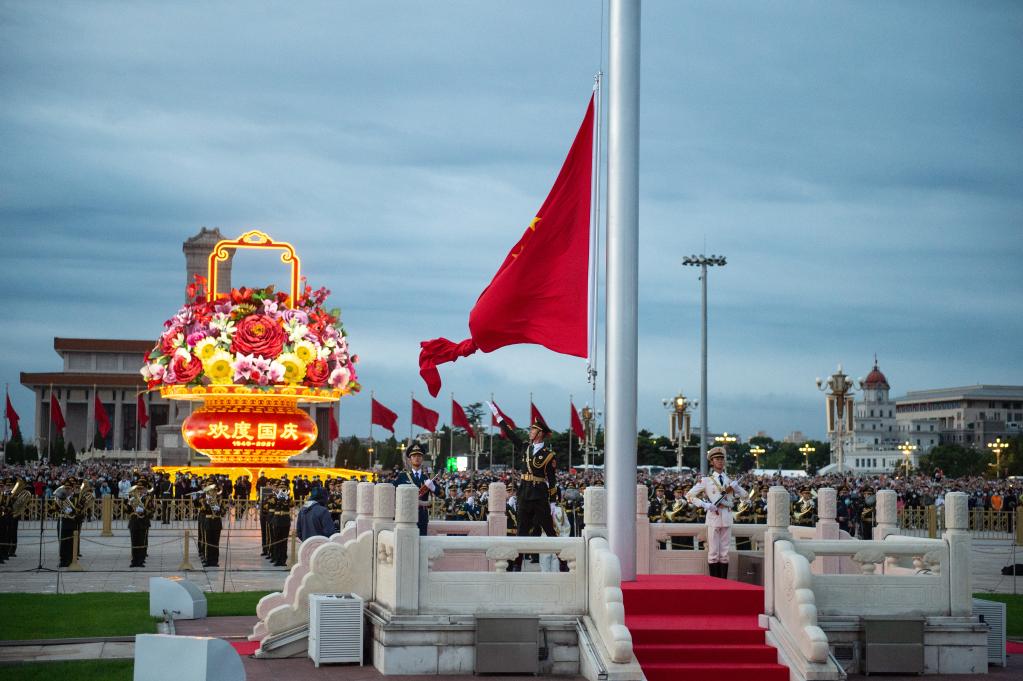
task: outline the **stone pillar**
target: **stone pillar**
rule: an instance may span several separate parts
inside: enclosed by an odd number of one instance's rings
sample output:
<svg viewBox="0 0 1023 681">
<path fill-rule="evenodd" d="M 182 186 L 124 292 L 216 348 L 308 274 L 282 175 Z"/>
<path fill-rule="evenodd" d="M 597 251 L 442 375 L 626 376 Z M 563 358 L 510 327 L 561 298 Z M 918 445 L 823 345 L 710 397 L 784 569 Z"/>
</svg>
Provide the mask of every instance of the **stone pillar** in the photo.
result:
<svg viewBox="0 0 1023 681">
<path fill-rule="evenodd" d="M 373 499 L 375 484 L 371 482 L 359 482 L 357 487 L 356 524 L 356 536 L 361 535 L 362 533 L 373 529 Z"/>
<path fill-rule="evenodd" d="M 124 423 L 123 402 L 120 396 L 121 391 L 114 390 L 114 405 L 113 430 L 113 440 L 112 445 L 114 450 L 124 450 Z M 134 449 L 134 442 L 131 447 Z"/>
<path fill-rule="evenodd" d="M 343 531 L 347 522 L 355 520 L 357 515 L 357 490 L 359 482 L 355 480 L 349 480 L 342 483 L 342 512 L 340 518 L 341 531 Z"/>
<path fill-rule="evenodd" d="M 790 540 L 791 536 L 788 529 L 790 520 L 790 498 L 787 489 L 781 486 L 774 486 L 769 489 L 767 501 L 768 508 L 767 525 L 764 540 L 764 613 L 769 616 L 774 615 L 774 542 L 782 539 Z"/>
<path fill-rule="evenodd" d="M 401 485 L 396 490 L 394 537 L 395 597 L 395 614 L 418 614 L 418 597 L 420 558 L 420 539 L 418 525 L 418 490 L 412 485 Z"/>
<path fill-rule="evenodd" d="M 87 411 L 86 415 L 85 440 L 81 447 L 76 447 L 80 451 L 85 451 L 91 449 L 95 443 L 96 429 L 95 400 L 98 395 L 98 389 L 94 388 L 92 391 L 86 390 L 86 405 Z M 67 422 L 68 413 L 65 405 L 62 400 L 61 408 Z M 65 436 L 67 432 L 65 429 Z M 56 439 L 56 432 L 54 435 Z"/>
<path fill-rule="evenodd" d="M 372 525 L 375 537 L 382 530 L 390 529 L 394 526 L 395 508 L 395 486 L 389 483 L 379 483 L 374 486 L 373 495 L 373 518 Z"/>
<path fill-rule="evenodd" d="M 199 233 L 183 242 L 182 249 L 186 259 L 186 286 L 193 283 L 195 274 L 207 277 L 210 253 L 218 241 L 225 240 L 218 228 L 209 229 L 203 226 Z M 218 272 L 218 292 L 229 293 L 231 289 L 231 268 L 235 250 L 231 249 L 227 260 L 219 263 Z M 285 290 L 290 295 L 291 291 Z"/>
<path fill-rule="evenodd" d="M 642 484 L 637 484 L 636 493 L 636 528 L 635 532 L 636 542 L 636 574 L 650 574 L 650 559 L 652 551 L 650 522 L 647 514 L 648 500 L 647 501 L 648 491 L 646 486 Z"/>
<path fill-rule="evenodd" d="M 507 536 L 507 528 L 508 524 L 507 511 L 507 491 L 504 483 L 498 482 L 491 482 L 488 488 L 488 536 L 503 537 Z"/>
<path fill-rule="evenodd" d="M 949 547 L 950 576 L 949 574 L 951 612 L 951 616 L 970 616 L 972 612 L 972 595 L 970 563 L 971 559 L 971 538 L 969 526 L 968 494 L 961 492 L 950 492 L 945 495 L 945 529 L 943 536 Z"/>
<path fill-rule="evenodd" d="M 608 535 L 607 524 L 606 491 L 603 487 L 590 486 L 584 492 L 584 525 L 583 536 L 588 546 L 590 538 L 600 536 L 606 539 Z"/>
<path fill-rule="evenodd" d="M 817 504 L 818 520 L 815 530 L 815 539 L 839 539 L 840 535 L 839 525 L 836 520 L 837 514 L 837 494 L 835 489 L 831 488 L 818 488 Z M 813 572 L 817 574 L 838 574 L 840 569 L 840 560 L 838 556 L 817 558 L 812 565 Z"/>
<path fill-rule="evenodd" d="M 888 534 L 898 534 L 897 503 L 897 493 L 893 490 L 878 490 L 876 496 L 877 524 L 873 532 L 873 538 L 876 540 L 883 540 Z"/>
</svg>

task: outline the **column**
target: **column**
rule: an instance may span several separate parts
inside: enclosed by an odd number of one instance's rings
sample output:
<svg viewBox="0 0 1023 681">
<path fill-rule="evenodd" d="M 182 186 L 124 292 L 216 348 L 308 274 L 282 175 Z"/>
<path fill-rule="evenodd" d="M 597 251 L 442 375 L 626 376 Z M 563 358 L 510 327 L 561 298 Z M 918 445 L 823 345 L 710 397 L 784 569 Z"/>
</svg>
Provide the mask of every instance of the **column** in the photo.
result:
<svg viewBox="0 0 1023 681">
<path fill-rule="evenodd" d="M 508 521 L 507 516 L 507 493 L 505 484 L 500 482 L 491 482 L 488 488 L 488 535 L 495 537 L 506 537 Z"/>
<path fill-rule="evenodd" d="M 114 450 L 124 450 L 124 435 L 123 390 L 114 390 L 113 392 L 115 401 L 114 406 L 113 431 L 113 441 L 112 445 Z M 134 449 L 134 442 L 132 446 Z"/>
</svg>

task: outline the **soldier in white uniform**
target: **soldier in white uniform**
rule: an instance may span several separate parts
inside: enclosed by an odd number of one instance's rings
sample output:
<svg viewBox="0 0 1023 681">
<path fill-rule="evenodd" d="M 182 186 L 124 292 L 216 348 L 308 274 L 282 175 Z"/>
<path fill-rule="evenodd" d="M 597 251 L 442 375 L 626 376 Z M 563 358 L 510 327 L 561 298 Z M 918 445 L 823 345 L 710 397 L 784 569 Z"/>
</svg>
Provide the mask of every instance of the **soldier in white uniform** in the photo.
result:
<svg viewBox="0 0 1023 681">
<path fill-rule="evenodd" d="M 687 497 L 690 501 L 706 510 L 706 523 L 708 539 L 708 551 L 709 575 L 727 579 L 729 549 L 731 542 L 732 510 L 736 497 L 744 498 L 748 496 L 746 491 L 742 488 L 725 473 L 726 453 L 724 447 L 714 447 L 709 451 L 707 456 L 712 468 L 709 475 L 702 478 L 688 493 Z"/>
</svg>

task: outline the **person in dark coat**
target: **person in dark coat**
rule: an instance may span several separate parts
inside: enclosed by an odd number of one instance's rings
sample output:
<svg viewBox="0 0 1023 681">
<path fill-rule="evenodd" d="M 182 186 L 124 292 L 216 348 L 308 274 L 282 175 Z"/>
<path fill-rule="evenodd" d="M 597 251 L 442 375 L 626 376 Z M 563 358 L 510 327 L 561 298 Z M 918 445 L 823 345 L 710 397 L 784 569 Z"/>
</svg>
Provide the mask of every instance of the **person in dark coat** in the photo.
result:
<svg viewBox="0 0 1023 681">
<path fill-rule="evenodd" d="M 321 536 L 328 537 L 337 532 L 338 528 L 326 506 L 326 494 L 322 487 L 317 486 L 312 488 L 310 496 L 298 513 L 297 522 L 297 534 L 299 539 L 303 541 L 314 536 Z"/>
</svg>

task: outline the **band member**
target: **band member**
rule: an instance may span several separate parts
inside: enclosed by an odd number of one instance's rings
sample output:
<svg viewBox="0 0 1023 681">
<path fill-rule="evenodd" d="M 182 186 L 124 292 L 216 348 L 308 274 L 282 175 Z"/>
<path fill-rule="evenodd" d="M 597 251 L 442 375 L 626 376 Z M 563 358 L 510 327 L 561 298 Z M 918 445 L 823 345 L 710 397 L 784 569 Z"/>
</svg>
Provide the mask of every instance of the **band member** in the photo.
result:
<svg viewBox="0 0 1023 681">
<path fill-rule="evenodd" d="M 270 552 L 272 564 L 279 567 L 284 567 L 287 563 L 288 540 L 291 524 L 291 511 L 290 486 L 286 478 L 279 482 L 273 507 L 273 515 L 271 529 L 271 541 Z"/>
<path fill-rule="evenodd" d="M 488 403 L 493 414 L 506 438 L 517 448 L 522 449 L 524 466 L 520 481 L 517 504 L 519 509 L 518 527 L 520 536 L 540 536 L 541 532 L 551 537 L 558 536 L 553 524 L 550 503 L 557 496 L 557 470 L 555 453 L 545 445 L 545 437 L 551 433 L 549 427 L 542 421 L 538 419 L 530 426 L 528 443 L 524 443 L 507 424 L 500 412 L 492 403 Z"/>
<path fill-rule="evenodd" d="M 270 560 L 270 542 L 272 511 L 275 500 L 275 496 L 271 485 L 265 484 L 259 487 L 258 514 L 260 525 L 262 550 L 261 555 Z"/>
<path fill-rule="evenodd" d="M 727 579 L 730 546 L 731 542 L 732 510 L 736 496 L 743 498 L 748 494 L 734 481 L 729 478 L 725 472 L 726 453 L 724 447 L 713 447 L 707 455 L 712 468 L 709 475 L 702 478 L 690 491 L 687 496 L 689 500 L 702 506 L 706 512 L 706 524 L 708 539 L 708 556 L 709 572 L 711 576 Z M 704 499 L 700 502 L 701 495 Z"/>
<path fill-rule="evenodd" d="M 814 526 L 815 522 L 814 513 L 815 515 L 816 505 L 812 497 L 812 488 L 808 485 L 804 485 L 799 488 L 800 498 L 794 502 L 792 510 L 792 524 L 794 525 L 807 527 Z"/>
<path fill-rule="evenodd" d="M 647 513 L 650 523 L 661 523 L 666 522 L 665 513 L 670 505 L 665 496 L 665 489 L 663 485 L 657 485 L 655 492 L 655 496 L 649 501 Z"/>
<path fill-rule="evenodd" d="M 129 512 L 128 525 L 131 547 L 131 560 L 130 567 L 135 568 L 144 567 L 148 548 L 148 531 L 154 508 L 152 494 L 154 490 L 146 489 L 146 482 L 144 479 L 129 489 L 128 498 L 128 508 Z"/>
<path fill-rule="evenodd" d="M 67 567 L 71 565 L 73 554 L 73 536 L 78 527 L 80 516 L 80 511 L 76 502 L 75 485 L 78 481 L 71 475 L 62 485 L 55 490 L 53 496 L 58 505 L 59 567 Z"/>
<path fill-rule="evenodd" d="M 686 489 L 680 485 L 673 489 L 673 499 L 670 507 L 665 511 L 665 520 L 670 523 L 690 523 L 696 521 L 695 507 L 686 500 L 685 495 Z M 694 536 L 671 536 L 671 550 L 692 550 L 694 546 Z"/>
<path fill-rule="evenodd" d="M 413 442 L 407 452 L 408 468 L 400 472 L 393 483 L 396 487 L 405 484 L 413 484 L 419 489 L 418 500 L 418 518 L 417 523 L 420 535 L 424 537 L 427 533 L 429 515 L 430 495 L 437 493 L 437 486 L 434 480 L 429 479 L 423 467 L 423 461 L 425 454 L 425 450 L 422 444 L 418 442 Z"/>
<path fill-rule="evenodd" d="M 211 484 L 204 489 L 205 494 L 200 505 L 200 517 L 205 526 L 205 544 L 200 546 L 200 551 L 205 545 L 205 552 L 200 556 L 205 567 L 219 567 L 219 545 L 223 519 L 226 509 L 225 503 L 221 497 L 220 490 L 216 484 Z"/>
</svg>

